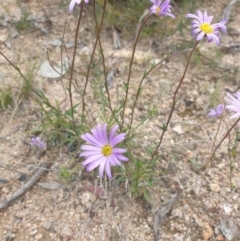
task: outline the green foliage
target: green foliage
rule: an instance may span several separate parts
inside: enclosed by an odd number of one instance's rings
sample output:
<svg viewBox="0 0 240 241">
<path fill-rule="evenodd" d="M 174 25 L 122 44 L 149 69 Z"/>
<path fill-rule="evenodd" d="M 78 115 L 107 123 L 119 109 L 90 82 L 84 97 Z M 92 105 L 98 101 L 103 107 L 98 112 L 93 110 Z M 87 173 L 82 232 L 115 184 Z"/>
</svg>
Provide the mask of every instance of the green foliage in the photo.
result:
<svg viewBox="0 0 240 241">
<path fill-rule="evenodd" d="M 27 98 L 27 97 L 31 96 L 32 91 L 34 88 L 34 78 L 35 66 L 31 66 L 30 70 L 28 72 L 25 77 L 25 78 L 21 87 L 20 93 L 23 98 Z"/>
<path fill-rule="evenodd" d="M 5 89 L 0 89 L 0 111 L 2 111 L 6 109 L 7 108 L 12 105 L 13 101 L 13 94 L 10 87 Z"/>
<path fill-rule="evenodd" d="M 72 116 L 71 112 L 72 112 L 71 108 L 65 111 L 62 110 L 57 101 L 56 101 L 54 106 L 47 97 L 42 91 L 38 91 L 38 98 L 36 98 L 36 103 L 40 106 L 42 113 L 43 117 L 40 125 L 32 130 L 33 133 L 37 132 L 41 132 L 46 136 L 49 141 L 50 145 L 55 146 L 62 145 L 68 143 L 72 144 L 74 143 L 78 143 L 79 139 L 79 135 L 88 129 L 84 127 L 83 123 L 75 125 L 77 133 L 76 133 L 73 125 Z M 78 105 L 73 106 L 73 112 L 75 113 L 78 106 Z"/>
<path fill-rule="evenodd" d="M 66 168 L 68 167 L 60 167 L 59 174 L 60 179 L 65 182 L 70 182 L 74 180 L 74 175 Z"/>
<path fill-rule="evenodd" d="M 132 37 L 132 34 L 135 33 L 137 24 L 139 20 L 139 18 L 147 7 L 147 4 L 145 0 L 139 0 L 141 1 L 133 0 L 127 1 L 123 0 L 123 1 L 110 0 L 107 4 L 107 10 L 105 14 L 105 20 L 108 24 L 109 25 L 116 25 L 119 29 L 124 30 L 125 37 Z M 103 3 L 103 0 L 97 0 L 96 2 L 98 3 L 101 8 L 97 9 L 99 14 L 102 9 Z M 128 24 L 125 23 L 128 22 Z"/>
<path fill-rule="evenodd" d="M 21 17 L 21 19 L 17 22 L 14 23 L 14 24 L 16 28 L 19 32 L 25 31 L 31 28 L 32 26 L 31 21 L 29 19 L 30 14 L 28 12 L 24 12 Z"/>
<path fill-rule="evenodd" d="M 145 155 L 146 157 L 139 158 L 140 155 L 138 153 L 136 156 L 132 155 L 131 151 L 128 152 L 130 156 L 128 156 L 131 161 L 128 165 L 126 169 L 126 174 L 128 178 L 130 185 L 130 190 L 133 195 L 137 196 L 141 196 L 145 198 L 145 200 L 149 201 L 149 192 L 153 186 L 154 184 L 154 175 L 156 171 L 156 165 L 157 161 L 162 157 L 160 156 L 156 156 L 156 157 L 152 159 L 153 149 L 150 147 L 146 147 L 145 150 Z"/>
</svg>

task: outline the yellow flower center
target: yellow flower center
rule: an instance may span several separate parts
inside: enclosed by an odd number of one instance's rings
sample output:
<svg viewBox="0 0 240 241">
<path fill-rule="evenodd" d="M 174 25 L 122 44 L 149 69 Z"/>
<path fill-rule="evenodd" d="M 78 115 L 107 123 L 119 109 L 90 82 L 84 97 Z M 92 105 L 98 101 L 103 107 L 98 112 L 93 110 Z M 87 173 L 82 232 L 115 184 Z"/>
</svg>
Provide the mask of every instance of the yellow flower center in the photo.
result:
<svg viewBox="0 0 240 241">
<path fill-rule="evenodd" d="M 102 152 L 103 155 L 108 157 L 109 156 L 112 154 L 112 147 L 109 145 L 105 145 L 104 147 L 103 145 Z"/>
<path fill-rule="evenodd" d="M 156 12 L 154 13 L 159 14 L 161 12 L 161 8 L 160 7 L 156 7 Z"/>
<path fill-rule="evenodd" d="M 210 24 L 206 23 L 204 23 L 200 25 L 200 26 L 201 32 L 202 30 L 205 34 L 209 34 L 213 32 L 213 28 Z"/>
</svg>

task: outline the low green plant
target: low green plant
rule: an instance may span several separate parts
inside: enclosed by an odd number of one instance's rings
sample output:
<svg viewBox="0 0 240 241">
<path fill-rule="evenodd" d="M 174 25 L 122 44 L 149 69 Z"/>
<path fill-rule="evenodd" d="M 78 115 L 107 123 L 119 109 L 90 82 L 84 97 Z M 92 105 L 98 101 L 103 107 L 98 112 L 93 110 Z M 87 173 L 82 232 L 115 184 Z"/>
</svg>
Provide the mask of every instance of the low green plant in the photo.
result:
<svg viewBox="0 0 240 241">
<path fill-rule="evenodd" d="M 6 109 L 13 104 L 13 95 L 12 91 L 10 87 L 4 89 L 0 89 L 0 111 L 2 111 Z"/>
<path fill-rule="evenodd" d="M 16 30 L 20 32 L 28 30 L 32 27 L 32 24 L 29 18 L 30 15 L 29 12 L 26 11 L 24 12 L 23 13 L 20 20 L 16 22 L 14 22 L 14 27 L 15 25 Z"/>
<path fill-rule="evenodd" d="M 74 180 L 74 175 L 66 168 L 68 167 L 60 167 L 59 174 L 60 179 L 65 182 L 68 183 Z"/>
</svg>

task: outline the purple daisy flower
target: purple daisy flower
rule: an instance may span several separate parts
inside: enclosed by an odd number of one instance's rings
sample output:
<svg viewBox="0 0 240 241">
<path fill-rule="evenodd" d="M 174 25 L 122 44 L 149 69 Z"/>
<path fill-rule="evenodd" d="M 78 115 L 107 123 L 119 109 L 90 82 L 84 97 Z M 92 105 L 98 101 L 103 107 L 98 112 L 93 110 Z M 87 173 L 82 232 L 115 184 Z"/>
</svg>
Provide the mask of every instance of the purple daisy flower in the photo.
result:
<svg viewBox="0 0 240 241">
<path fill-rule="evenodd" d="M 226 108 L 230 111 L 234 113 L 230 118 L 239 118 L 240 116 L 240 92 L 237 92 L 233 97 L 231 94 L 227 93 L 227 97 L 225 99 L 229 105 L 226 105 Z"/>
<path fill-rule="evenodd" d="M 69 7 L 69 11 L 73 11 L 73 9 L 76 3 L 77 4 L 79 5 L 80 4 L 82 0 L 71 0 Z M 84 0 L 87 5 L 89 1 L 90 0 Z"/>
<path fill-rule="evenodd" d="M 206 10 L 203 14 L 199 9 L 196 13 L 196 15 L 194 14 L 187 14 L 186 17 L 189 18 L 193 18 L 192 23 L 192 28 L 193 36 L 197 39 L 195 40 L 200 41 L 203 37 L 207 37 L 207 41 L 210 42 L 214 41 L 218 46 L 220 43 L 220 37 L 221 35 L 220 30 L 225 33 L 226 33 L 226 25 L 225 25 L 227 21 L 228 20 L 224 19 L 220 22 L 219 23 L 211 24 L 213 17 L 214 16 L 208 16 Z"/>
<path fill-rule="evenodd" d="M 150 0 L 153 4 L 153 5 L 150 9 L 150 13 L 153 14 L 155 14 L 159 16 L 164 15 L 169 16 L 173 18 L 174 18 L 176 17 L 172 14 L 171 13 L 171 9 L 170 0 L 167 0 L 162 3 L 162 0 Z"/>
<path fill-rule="evenodd" d="M 35 137 L 31 138 L 29 145 L 30 144 L 31 146 L 35 146 L 39 148 L 40 149 L 46 150 L 47 146 L 46 142 L 42 141 L 41 141 L 40 137 Z"/>
<path fill-rule="evenodd" d="M 116 148 L 115 145 L 116 145 L 125 139 L 126 134 L 124 133 L 119 134 L 115 135 L 117 128 L 118 130 L 118 125 L 115 125 L 111 130 L 109 134 L 109 139 L 107 133 L 107 123 L 102 126 L 98 123 L 97 127 L 91 130 L 92 134 L 88 133 L 81 136 L 82 139 L 91 144 L 92 145 L 83 145 L 79 148 L 84 151 L 78 156 L 82 157 L 86 157 L 86 160 L 81 164 L 86 167 L 86 171 L 91 171 L 99 166 L 99 176 L 103 178 L 104 170 L 109 178 L 112 178 L 111 170 L 111 166 L 121 166 L 121 161 L 128 161 L 128 158 L 121 154 L 126 152 L 126 149 L 120 148 Z"/>
<path fill-rule="evenodd" d="M 224 110 L 225 106 L 224 104 L 219 104 L 215 109 L 211 109 L 208 113 L 207 116 L 215 118 L 222 115 Z"/>
</svg>

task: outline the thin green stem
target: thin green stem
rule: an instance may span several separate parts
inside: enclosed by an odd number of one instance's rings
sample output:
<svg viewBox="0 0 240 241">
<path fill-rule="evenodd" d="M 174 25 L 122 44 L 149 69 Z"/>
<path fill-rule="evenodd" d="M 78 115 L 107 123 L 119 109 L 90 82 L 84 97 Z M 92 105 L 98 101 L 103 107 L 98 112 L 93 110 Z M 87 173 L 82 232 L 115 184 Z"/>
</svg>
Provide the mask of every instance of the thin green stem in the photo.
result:
<svg viewBox="0 0 240 241">
<path fill-rule="evenodd" d="M 222 139 L 216 147 L 212 153 L 209 159 L 211 159 L 214 155 L 217 150 L 221 145 L 224 140 L 225 140 L 232 130 L 237 124 L 240 120 L 240 116 L 237 120 L 226 133 Z"/>
<path fill-rule="evenodd" d="M 101 30 L 103 22 L 104 16 L 105 8 L 104 6 L 104 11 L 102 15 L 99 27 L 99 30 L 97 27 L 97 36 L 94 44 L 93 51 L 92 56 L 91 54 L 90 62 L 88 66 L 86 77 L 86 79 L 83 92 L 82 97 L 82 115 L 84 116 L 85 109 L 86 105 L 85 100 L 86 89 L 88 84 L 90 71 L 91 65 L 93 61 L 93 59 L 96 49 L 97 44 L 99 40 Z M 94 0 L 93 7 L 94 5 L 94 9 L 95 7 L 96 1 Z M 106 4 L 106 1 L 103 3 Z M 96 24 L 97 26 L 97 23 Z"/>
<path fill-rule="evenodd" d="M 199 42 L 198 40 L 194 45 L 189 55 L 185 69 L 183 74 L 177 87 L 177 88 L 174 93 L 173 97 L 173 101 L 171 110 L 165 127 L 163 127 L 163 130 L 161 135 L 160 138 L 159 142 L 153 154 L 152 153 L 151 162 L 157 154 L 159 148 L 162 142 L 164 135 L 167 130 L 169 124 L 176 104 L 176 97 L 181 86 L 185 77 L 190 61 L 194 51 L 196 48 Z"/>
<path fill-rule="evenodd" d="M 110 95 L 108 86 L 107 77 L 106 69 L 105 60 L 103 52 L 103 50 L 100 37 L 99 35 L 99 43 L 100 51 L 102 59 L 103 66 L 103 70 L 105 82 L 104 83 L 107 94 L 108 102 L 108 106 L 110 110 L 112 115 L 117 123 L 118 123 L 118 121 L 115 115 L 111 105 Z M 99 32 L 98 27 L 96 15 L 96 11 L 95 4 L 94 5 L 94 17 L 97 29 L 97 32 Z M 106 2 L 108 1 L 104 0 L 103 10 L 103 14 L 102 18 L 104 18 L 104 16 L 106 8 Z"/>
<path fill-rule="evenodd" d="M 210 155 L 208 159 L 208 160 L 204 166 L 207 167 L 208 167 L 211 161 L 211 157 L 214 150 L 214 148 L 217 138 L 220 128 L 222 121 L 224 122 L 223 120 L 225 108 L 224 106 L 224 110 L 221 116 L 220 122 L 219 122 L 216 133 L 214 137 L 213 143 L 211 149 Z M 227 130 L 228 128 L 226 124 L 225 122 L 226 128 Z M 230 139 L 230 134 L 229 136 L 229 141 Z"/>
<path fill-rule="evenodd" d="M 171 55 L 166 57 L 157 64 L 152 67 L 151 69 L 144 73 L 144 74 L 140 82 L 138 87 L 136 96 L 133 104 L 131 117 L 128 133 L 129 136 L 130 134 L 130 133 L 132 126 L 133 119 L 134 115 L 134 111 L 136 106 L 136 104 L 140 95 L 141 89 L 141 88 L 143 81 L 150 72 L 167 60 L 182 53 L 192 50 L 190 49 L 186 49 L 175 53 Z"/>
<path fill-rule="evenodd" d="M 70 75 L 69 84 L 69 90 L 68 88 L 70 102 L 71 108 L 71 114 L 73 126 L 74 130 L 77 136 L 77 132 L 74 117 L 73 99 L 72 98 L 72 80 L 73 76 L 74 68 L 76 53 L 77 46 L 78 36 L 80 25 L 83 9 L 83 1 L 81 4 L 79 17 L 77 25 L 76 33 L 75 34 L 75 38 L 74 49 L 72 62 Z"/>
<path fill-rule="evenodd" d="M 124 101 L 123 105 L 122 116 L 122 122 L 120 127 L 120 131 L 122 131 L 124 123 L 124 115 L 126 114 L 124 114 L 127 102 L 128 97 L 129 85 L 130 81 L 131 73 L 133 62 L 134 56 L 136 49 L 137 43 L 142 29 L 148 20 L 151 16 L 150 14 L 143 22 L 139 29 L 135 38 L 135 40 L 134 42 L 132 54 L 130 62 L 128 74 L 127 81 L 125 87 L 126 85 L 126 92 Z"/>
</svg>

